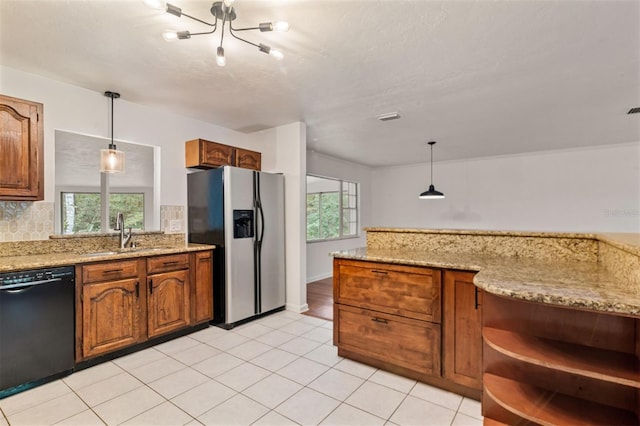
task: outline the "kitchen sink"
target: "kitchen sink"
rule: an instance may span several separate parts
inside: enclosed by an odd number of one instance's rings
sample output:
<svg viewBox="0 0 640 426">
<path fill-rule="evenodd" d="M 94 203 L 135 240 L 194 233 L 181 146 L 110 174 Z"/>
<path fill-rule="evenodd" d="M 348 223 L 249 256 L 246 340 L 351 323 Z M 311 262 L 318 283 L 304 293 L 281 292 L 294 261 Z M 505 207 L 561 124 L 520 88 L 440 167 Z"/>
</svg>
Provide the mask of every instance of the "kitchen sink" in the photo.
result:
<svg viewBox="0 0 640 426">
<path fill-rule="evenodd" d="M 148 252 L 154 252 L 168 249 L 164 247 L 136 247 L 134 248 L 130 248 L 120 249 L 113 251 L 106 251 L 86 253 L 80 254 L 80 256 L 87 257 L 97 257 L 114 255 L 121 254 L 131 253 Z"/>
<path fill-rule="evenodd" d="M 87 253 L 81 254 L 81 256 L 86 257 L 96 257 L 114 255 L 119 253 L 115 251 L 102 251 L 104 252 L 99 252 Z"/>
</svg>

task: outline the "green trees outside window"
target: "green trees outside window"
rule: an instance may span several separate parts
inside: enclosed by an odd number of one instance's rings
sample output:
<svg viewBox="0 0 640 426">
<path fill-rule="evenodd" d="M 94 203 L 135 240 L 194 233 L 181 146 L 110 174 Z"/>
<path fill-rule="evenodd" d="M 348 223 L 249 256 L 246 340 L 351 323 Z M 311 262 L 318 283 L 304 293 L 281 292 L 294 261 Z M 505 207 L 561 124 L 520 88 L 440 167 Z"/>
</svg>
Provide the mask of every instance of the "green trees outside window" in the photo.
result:
<svg viewBox="0 0 640 426">
<path fill-rule="evenodd" d="M 76 192 L 61 192 L 61 206 L 62 234 L 97 232 L 107 232 L 101 230 L 101 210 L 100 193 Z M 115 227 L 117 212 L 123 212 L 125 220 L 125 227 L 140 230 L 144 229 L 144 193 L 110 193 L 109 198 L 109 223 L 111 228 Z"/>
<path fill-rule="evenodd" d="M 307 176 L 307 197 L 306 201 L 307 233 L 307 241 L 315 241 L 357 236 L 358 230 L 358 183 L 326 178 L 322 178 L 314 176 Z"/>
</svg>

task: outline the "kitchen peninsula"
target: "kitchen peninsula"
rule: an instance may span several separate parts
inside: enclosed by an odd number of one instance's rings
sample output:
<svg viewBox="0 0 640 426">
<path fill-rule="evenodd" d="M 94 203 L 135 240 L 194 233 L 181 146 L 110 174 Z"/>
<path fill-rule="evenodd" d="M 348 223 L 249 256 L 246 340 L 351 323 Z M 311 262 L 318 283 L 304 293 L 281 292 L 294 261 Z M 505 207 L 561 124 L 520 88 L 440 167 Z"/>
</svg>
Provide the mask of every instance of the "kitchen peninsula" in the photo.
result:
<svg viewBox="0 0 640 426">
<path fill-rule="evenodd" d="M 510 424 L 526 421 L 547 424 L 604 423 L 637 424 L 640 409 L 640 235 L 621 235 L 367 228 L 367 248 L 334 252 L 334 341 L 341 355 L 396 372 L 464 395 L 482 398 L 484 418 Z"/>
</svg>

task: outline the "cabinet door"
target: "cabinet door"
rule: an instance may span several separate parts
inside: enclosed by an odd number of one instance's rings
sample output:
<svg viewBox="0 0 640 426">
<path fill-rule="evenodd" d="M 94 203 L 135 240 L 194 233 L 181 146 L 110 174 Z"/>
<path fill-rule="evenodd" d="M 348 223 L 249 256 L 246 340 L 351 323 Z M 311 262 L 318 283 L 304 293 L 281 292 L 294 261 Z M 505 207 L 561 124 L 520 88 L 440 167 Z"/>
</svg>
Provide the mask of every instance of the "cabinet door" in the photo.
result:
<svg viewBox="0 0 640 426">
<path fill-rule="evenodd" d="M 238 167 L 252 169 L 260 171 L 261 169 L 261 153 L 249 150 L 239 148 L 235 148 L 235 165 Z"/>
<path fill-rule="evenodd" d="M 196 139 L 185 142 L 185 167 L 201 168 L 205 169 L 228 165 L 234 165 L 234 148 L 230 146 L 202 139 Z"/>
<path fill-rule="evenodd" d="M 142 326 L 140 304 L 140 282 L 136 279 L 122 280 L 82 286 L 83 356 L 86 358 L 123 348 L 136 343 L 144 339 L 144 327 Z"/>
<path fill-rule="evenodd" d="M 4 96 L 0 96 L 0 200 L 26 200 L 35 201 L 44 199 L 43 170 L 43 147 L 42 104 Z"/>
<path fill-rule="evenodd" d="M 190 325 L 190 297 L 189 274 L 189 270 L 180 270 L 178 271 L 170 272 L 152 275 L 148 277 L 148 336 L 149 338 L 177 330 Z"/>
<path fill-rule="evenodd" d="M 192 281 L 193 289 L 192 294 L 193 298 L 192 309 L 192 317 L 193 323 L 200 323 L 213 319 L 213 274 L 212 251 L 204 251 L 202 252 L 197 252 L 192 255 L 193 263 L 193 283 Z"/>
<path fill-rule="evenodd" d="M 462 385 L 477 389 L 482 389 L 482 354 L 481 305 L 482 292 L 473 284 L 473 277 L 475 273 L 455 271 L 444 271 L 444 296 L 443 340 L 444 344 L 443 357 L 443 369 L 444 377 Z"/>
</svg>

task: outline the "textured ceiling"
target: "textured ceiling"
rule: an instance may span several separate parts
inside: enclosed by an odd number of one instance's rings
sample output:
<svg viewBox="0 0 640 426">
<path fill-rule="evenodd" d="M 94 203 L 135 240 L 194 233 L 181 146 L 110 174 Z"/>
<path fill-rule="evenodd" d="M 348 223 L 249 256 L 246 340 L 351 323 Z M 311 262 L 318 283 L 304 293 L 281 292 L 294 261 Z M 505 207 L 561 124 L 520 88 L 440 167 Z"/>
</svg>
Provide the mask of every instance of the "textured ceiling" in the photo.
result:
<svg viewBox="0 0 640 426">
<path fill-rule="evenodd" d="M 429 160 L 427 140 L 437 140 L 435 160 L 455 159 L 640 141 L 640 115 L 625 115 L 631 107 L 640 106 L 640 2 L 635 0 L 465 1 L 236 0 L 237 26 L 252 26 L 262 21 L 288 20 L 292 29 L 287 33 L 246 32 L 243 36 L 257 43 L 263 42 L 284 51 L 285 58 L 280 62 L 225 35 L 226 68 L 215 65 L 215 47 L 220 33 L 167 43 L 159 36 L 164 29 L 204 31 L 207 27 L 146 7 L 142 1 L 0 0 L 0 64 L 98 91 L 117 90 L 126 100 L 246 132 L 302 120 L 308 124 L 308 149 L 369 165 L 410 164 Z M 208 20 L 211 1 L 172 1 L 186 13 Z M 400 112 L 400 120 L 379 123 L 374 116 L 391 111 Z"/>
</svg>

